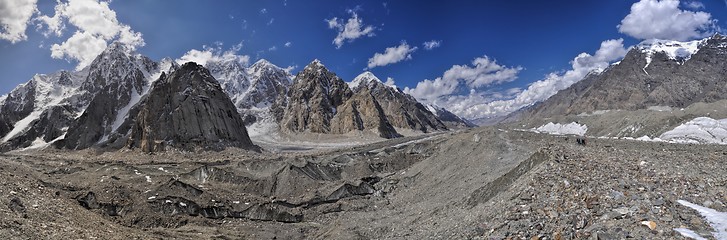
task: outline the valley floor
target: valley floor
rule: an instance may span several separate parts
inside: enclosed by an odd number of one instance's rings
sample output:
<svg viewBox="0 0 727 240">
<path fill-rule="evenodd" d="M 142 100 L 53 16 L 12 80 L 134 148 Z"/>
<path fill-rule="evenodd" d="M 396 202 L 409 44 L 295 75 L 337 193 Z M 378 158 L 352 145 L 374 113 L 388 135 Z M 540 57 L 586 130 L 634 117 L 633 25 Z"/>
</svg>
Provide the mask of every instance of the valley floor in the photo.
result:
<svg viewBox="0 0 727 240">
<path fill-rule="evenodd" d="M 727 150 L 724 146 L 675 144 L 607 139 L 589 139 L 587 146 L 577 145 L 574 137 L 555 136 L 487 127 L 460 131 L 325 148 L 293 144 L 260 154 L 231 150 L 221 152 L 144 154 L 136 152 L 97 153 L 92 151 L 70 152 L 51 150 L 0 155 L 0 239 L 56 239 L 60 238 L 141 239 L 432 239 L 580 239 L 588 238 L 603 239 L 682 239 L 676 228 L 687 228 L 706 238 L 711 238 L 712 226 L 696 211 L 677 202 L 683 200 L 723 212 L 727 212 Z"/>
</svg>

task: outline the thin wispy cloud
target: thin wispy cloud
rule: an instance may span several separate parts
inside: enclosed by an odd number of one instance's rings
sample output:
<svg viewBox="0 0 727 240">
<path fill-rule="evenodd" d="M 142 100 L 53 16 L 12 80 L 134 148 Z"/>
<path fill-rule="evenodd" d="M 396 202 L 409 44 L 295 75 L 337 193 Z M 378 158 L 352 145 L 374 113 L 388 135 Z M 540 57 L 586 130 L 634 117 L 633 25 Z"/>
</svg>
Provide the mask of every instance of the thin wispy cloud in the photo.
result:
<svg viewBox="0 0 727 240">
<path fill-rule="evenodd" d="M 432 40 L 423 43 L 423 46 L 425 50 L 431 50 L 435 48 L 437 48 L 441 46 L 441 41 L 436 40 Z"/>
</svg>

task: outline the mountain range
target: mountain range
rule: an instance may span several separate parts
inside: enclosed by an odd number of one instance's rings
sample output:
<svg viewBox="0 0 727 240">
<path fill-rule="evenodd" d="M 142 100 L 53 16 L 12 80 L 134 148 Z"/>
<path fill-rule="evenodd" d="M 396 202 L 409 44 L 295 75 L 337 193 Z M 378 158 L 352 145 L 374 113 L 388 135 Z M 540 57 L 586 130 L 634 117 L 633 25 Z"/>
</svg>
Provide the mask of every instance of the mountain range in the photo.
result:
<svg viewBox="0 0 727 240">
<path fill-rule="evenodd" d="M 682 108 L 698 102 L 711 103 L 727 98 L 727 37 L 717 34 L 705 39 L 686 42 L 655 40 L 647 40 L 632 48 L 621 61 L 600 72 L 593 72 L 580 81 L 561 91 L 544 101 L 511 114 L 508 120 L 517 120 L 531 118 L 544 118 L 561 115 L 574 115 L 601 110 L 610 110 L 614 109 L 629 110 L 645 109 L 651 106 L 665 106 Z"/>
<path fill-rule="evenodd" d="M 369 133 L 384 138 L 399 137 L 402 129 L 425 133 L 473 126 L 439 107 L 423 105 L 397 88 L 386 85 L 370 72 L 363 73 L 349 84 L 331 72 L 319 60 L 314 60 L 294 77 L 283 69 L 263 59 L 247 67 L 237 60 L 210 60 L 204 66 L 186 63 L 182 66 L 168 57 L 157 62 L 113 42 L 89 66 L 79 71 L 61 71 L 51 74 L 39 74 L 0 98 L 0 123 L 1 149 L 5 151 L 20 148 L 52 146 L 69 149 L 85 149 L 91 147 L 117 149 L 125 147 L 141 149 L 145 151 L 159 151 L 167 148 L 198 149 L 220 149 L 230 145 L 255 150 L 245 126 L 262 125 L 269 130 L 289 134 L 305 133 L 344 134 L 355 132 Z"/>
<path fill-rule="evenodd" d="M 647 40 L 631 48 L 622 60 L 602 70 L 592 72 L 580 81 L 560 91 L 546 100 L 521 109 L 508 115 L 501 123 L 517 123 L 518 128 L 527 127 L 534 128 L 548 122 L 580 122 L 588 127 L 588 135 L 603 137 L 628 137 L 637 138 L 645 136 L 657 137 L 675 127 L 699 117 L 726 118 L 726 113 L 722 110 L 727 102 L 727 37 L 716 34 L 704 39 L 685 42 L 662 40 Z"/>
</svg>

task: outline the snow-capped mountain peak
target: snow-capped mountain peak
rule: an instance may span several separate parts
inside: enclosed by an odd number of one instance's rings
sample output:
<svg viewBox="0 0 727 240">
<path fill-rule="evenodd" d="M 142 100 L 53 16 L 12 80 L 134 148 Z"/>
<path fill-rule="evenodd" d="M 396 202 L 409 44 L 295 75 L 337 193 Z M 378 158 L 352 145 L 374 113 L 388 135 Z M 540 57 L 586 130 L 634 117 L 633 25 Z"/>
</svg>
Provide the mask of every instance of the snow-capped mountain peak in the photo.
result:
<svg viewBox="0 0 727 240">
<path fill-rule="evenodd" d="M 311 63 L 306 66 L 306 68 L 325 68 L 325 67 L 319 59 L 314 59 Z"/>
<path fill-rule="evenodd" d="M 360 74 L 356 77 L 355 77 L 353 81 L 348 84 L 351 89 L 355 90 L 361 87 L 366 86 L 373 84 L 383 84 L 383 82 L 371 72 L 370 71 L 366 71 L 366 72 Z"/>
<path fill-rule="evenodd" d="M 353 79 L 348 85 L 351 89 L 355 89 L 362 85 L 363 84 L 368 84 L 371 82 L 383 83 L 374 73 L 367 71 L 360 74 Z"/>
<path fill-rule="evenodd" d="M 273 66 L 278 67 L 267 60 L 265 59 L 260 59 L 250 66 L 253 68 L 258 67 Z"/>
<path fill-rule="evenodd" d="M 706 39 L 683 42 L 671 40 L 667 40 L 651 39 L 643 41 L 636 46 L 641 52 L 646 54 L 647 67 L 650 64 L 654 54 L 661 52 L 667 55 L 670 59 L 678 62 L 682 64 L 690 59 L 709 38 Z"/>
<path fill-rule="evenodd" d="M 175 71 L 180 68 L 180 65 L 174 60 L 168 57 L 164 57 L 166 58 L 161 59 L 159 63 L 159 69 L 162 71 L 166 71 L 167 75 L 168 74 L 172 72 Z"/>
</svg>

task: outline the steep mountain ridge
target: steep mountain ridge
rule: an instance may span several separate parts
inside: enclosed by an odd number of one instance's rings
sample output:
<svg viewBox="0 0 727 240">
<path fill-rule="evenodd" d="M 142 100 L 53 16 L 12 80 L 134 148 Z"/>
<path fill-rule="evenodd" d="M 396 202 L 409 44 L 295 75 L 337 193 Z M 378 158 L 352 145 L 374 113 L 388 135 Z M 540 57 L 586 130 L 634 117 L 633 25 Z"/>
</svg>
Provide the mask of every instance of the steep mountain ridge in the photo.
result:
<svg viewBox="0 0 727 240">
<path fill-rule="evenodd" d="M 263 128 L 275 128 L 280 119 L 284 110 L 284 105 L 274 104 L 281 96 L 285 96 L 291 83 L 291 77 L 288 72 L 264 59 L 260 59 L 249 67 L 245 67 L 237 59 L 226 59 L 228 60 L 208 61 L 205 65 L 216 79 L 220 82 L 224 90 L 230 97 L 245 121 L 246 125 L 250 126 L 251 124 L 264 125 Z"/>
<path fill-rule="evenodd" d="M 544 118 L 561 115 L 574 115 L 601 110 L 630 110 L 645 109 L 651 106 L 665 106 L 682 108 L 698 102 L 712 103 L 727 98 L 727 38 L 716 33 L 714 36 L 701 40 L 682 43 L 667 41 L 649 40 L 630 50 L 623 60 L 600 73 L 588 75 L 582 80 L 559 92 L 545 101 L 511 114 L 508 121 L 520 119 Z"/>
<path fill-rule="evenodd" d="M 344 134 L 354 131 L 369 131 L 380 137 L 389 138 L 400 136 L 396 129 L 408 129 L 424 132 L 447 130 L 447 126 L 423 105 L 397 88 L 385 84 L 370 72 L 365 72 L 353 81 L 362 83 L 351 88 L 316 59 L 294 77 L 285 70 L 261 58 L 249 67 L 236 60 L 216 60 L 205 63 L 210 73 L 233 103 L 246 126 L 252 126 L 256 135 L 281 132 L 288 133 L 306 132 Z M 163 73 L 168 77 L 180 67 L 174 60 L 167 58 L 157 62 L 131 51 L 120 43 L 111 43 L 88 67 L 76 72 L 62 71 L 47 75 L 39 74 L 26 83 L 20 85 L 7 95 L 0 96 L 0 134 L 2 138 L 1 151 L 30 147 L 36 148 L 50 145 L 70 149 L 82 149 L 93 147 L 117 149 L 126 145 L 137 116 L 143 107 L 142 100 L 148 97 L 151 87 Z"/>
<path fill-rule="evenodd" d="M 126 118 L 127 113 L 123 111 L 136 104 L 142 96 L 146 94 L 149 87 L 161 71 L 159 64 L 146 57 L 133 54 L 121 44 L 115 43 L 110 46 L 95 59 L 90 66 L 90 72 L 87 79 L 81 87 L 83 94 L 80 101 L 75 104 L 86 104 L 84 99 L 91 98 L 81 116 L 69 127 L 63 142 L 64 147 L 72 149 L 83 149 L 108 140 L 108 136 L 115 133 Z"/>
<path fill-rule="evenodd" d="M 192 62 L 187 62 L 177 70 L 169 74 L 162 73 L 158 80 L 154 83 L 149 93 L 140 103 L 140 109 L 131 128 L 131 133 L 129 137 L 128 146 L 147 152 L 161 151 L 169 147 L 178 148 L 189 150 L 202 149 L 219 150 L 229 146 L 239 147 L 246 149 L 257 150 L 256 146 L 252 144 L 242 120 L 233 103 L 223 90 L 219 82 L 215 80 L 207 69 L 202 66 Z"/>
<path fill-rule="evenodd" d="M 283 116 L 280 126 L 283 131 L 296 132 L 330 133 L 331 120 L 337 112 L 337 108 L 350 98 L 353 94 L 345 82 L 334 73 L 330 72 L 320 61 L 316 59 L 308 65 L 300 72 L 296 75 L 295 80 L 288 92 L 288 103 Z"/>
<path fill-rule="evenodd" d="M 47 142 L 55 140 L 61 137 L 72 119 L 76 117 L 82 106 L 69 104 L 68 99 L 78 96 L 80 84 L 82 80 L 88 72 L 88 68 L 76 72 L 60 71 L 49 75 L 37 74 L 26 83 L 20 85 L 5 96 L 0 107 L 0 136 L 2 136 L 1 149 L 11 149 L 15 146 L 26 147 L 34 142 Z"/>
<path fill-rule="evenodd" d="M 391 125 L 397 128 L 410 129 L 427 133 L 432 131 L 447 130 L 447 127 L 431 112 L 422 104 L 409 94 L 404 93 L 398 88 L 384 84 L 380 79 L 370 72 L 364 72 L 355 78 L 352 82 L 351 87 L 354 93 L 366 88 L 377 102 L 378 102 Z"/>
<path fill-rule="evenodd" d="M 401 136 L 390 123 L 379 103 L 368 89 L 363 89 L 354 93 L 351 98 L 346 101 L 339 109 L 331 121 L 331 133 L 344 134 L 354 131 L 367 131 L 372 132 L 382 138 L 395 138 Z"/>
</svg>

